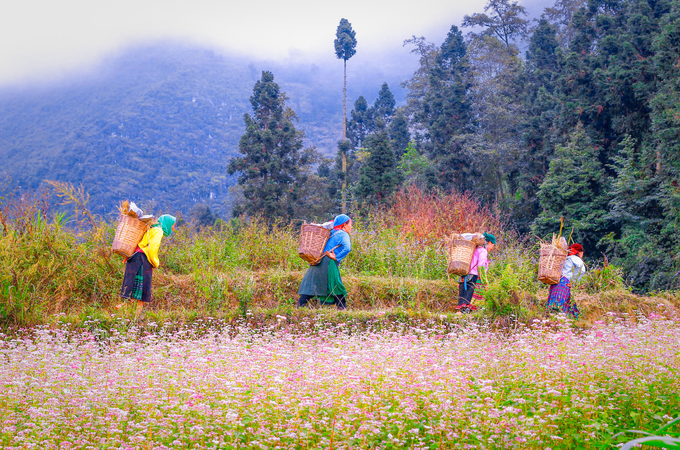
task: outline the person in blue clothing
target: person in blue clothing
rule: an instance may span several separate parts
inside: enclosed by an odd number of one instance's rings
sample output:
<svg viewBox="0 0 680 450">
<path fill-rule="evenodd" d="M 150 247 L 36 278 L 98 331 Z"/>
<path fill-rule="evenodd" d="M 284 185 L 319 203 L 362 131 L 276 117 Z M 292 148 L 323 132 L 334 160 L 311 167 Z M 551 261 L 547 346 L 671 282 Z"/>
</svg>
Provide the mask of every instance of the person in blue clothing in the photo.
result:
<svg viewBox="0 0 680 450">
<path fill-rule="evenodd" d="M 339 273 L 339 267 L 342 261 L 351 252 L 351 245 L 350 234 L 352 230 L 352 220 L 344 213 L 334 218 L 333 229 L 324 249 L 324 254 L 320 262 L 315 265 L 310 266 L 304 276 L 298 292 L 299 296 L 298 307 L 306 306 L 311 299 L 316 297 L 321 305 L 335 305 L 339 309 L 346 309 L 346 298 L 347 292 Z"/>
</svg>

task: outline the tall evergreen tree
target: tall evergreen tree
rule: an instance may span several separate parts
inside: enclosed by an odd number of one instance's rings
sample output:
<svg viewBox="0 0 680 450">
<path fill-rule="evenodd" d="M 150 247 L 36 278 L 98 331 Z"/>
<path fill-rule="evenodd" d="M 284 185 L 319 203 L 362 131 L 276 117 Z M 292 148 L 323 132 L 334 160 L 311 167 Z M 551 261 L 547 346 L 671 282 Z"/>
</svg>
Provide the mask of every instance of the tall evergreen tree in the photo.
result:
<svg viewBox="0 0 680 450">
<path fill-rule="evenodd" d="M 572 19 L 578 10 L 587 6 L 588 0 L 556 0 L 553 6 L 546 8 L 541 18 L 547 20 L 557 27 L 556 37 L 561 47 L 567 48 L 572 40 L 576 32 L 572 23 Z"/>
<path fill-rule="evenodd" d="M 355 101 L 354 108 L 351 112 L 351 120 L 348 121 L 347 126 L 348 131 L 347 136 L 353 148 L 357 149 L 361 148 L 366 137 L 371 131 L 372 115 L 372 111 L 368 108 L 368 104 L 366 100 L 362 95 Z"/>
<path fill-rule="evenodd" d="M 566 230 L 574 228 L 574 237 L 583 243 L 590 252 L 594 251 L 601 237 L 600 231 L 606 228 L 606 218 L 609 199 L 609 185 L 603 165 L 598 159 L 598 150 L 585 131 L 583 125 L 579 123 L 571 134 L 566 145 L 557 147 L 555 158 L 551 160 L 549 170 L 538 191 L 538 197 L 543 210 L 534 222 L 533 229 L 534 233 L 540 236 L 548 236 L 559 231 L 560 217 L 564 216 Z"/>
<path fill-rule="evenodd" d="M 408 117 L 414 117 L 420 109 L 423 99 L 429 88 L 430 73 L 433 68 L 439 50 L 435 44 L 429 42 L 423 37 L 413 37 L 404 41 L 402 45 L 414 45 L 410 52 L 419 56 L 419 67 L 413 75 L 411 79 L 403 83 L 402 86 L 408 89 L 406 99 L 407 103 L 405 112 Z M 414 126 L 418 126 L 419 122 L 414 122 Z"/>
<path fill-rule="evenodd" d="M 384 129 L 370 136 L 367 140 L 366 144 L 370 153 L 365 163 L 360 169 L 359 178 L 356 189 L 356 193 L 361 200 L 373 203 L 377 203 L 388 199 L 393 193 L 395 189 L 399 184 L 400 180 L 395 154 L 391 146 L 387 132 Z"/>
<path fill-rule="evenodd" d="M 664 152 L 677 146 L 677 122 L 672 119 L 678 96 L 677 74 L 678 46 L 677 22 L 678 0 L 625 0 L 618 2 L 591 0 L 588 7 L 576 12 L 571 20 L 575 33 L 561 60 L 556 92 L 559 98 L 560 107 L 553 124 L 557 141 L 565 137 L 577 122 L 581 122 L 599 150 L 595 156 L 603 165 L 608 180 L 613 186 L 612 213 L 593 236 L 608 236 L 599 248 L 615 255 L 614 262 L 626 268 L 641 289 L 669 287 L 673 282 L 669 273 L 680 268 L 680 262 L 667 255 L 679 246 L 672 213 L 672 183 L 677 180 L 677 174 L 669 177 L 673 159 L 678 152 Z M 632 237 L 643 235 L 656 242 L 644 256 L 639 253 Z M 659 198 L 661 208 L 642 208 L 636 220 L 623 220 L 638 209 L 636 204 Z M 663 228 L 653 231 L 659 214 L 665 218 Z M 616 180 L 637 178 L 641 182 L 620 185 Z M 621 151 L 628 146 L 624 140 L 634 143 L 634 151 Z"/>
<path fill-rule="evenodd" d="M 392 147 L 398 160 L 400 160 L 402 156 L 407 150 L 411 138 L 410 136 L 408 120 L 405 115 L 401 107 L 394 116 L 393 116 L 389 126 L 389 136 L 392 143 Z"/>
<path fill-rule="evenodd" d="M 528 232 L 533 219 L 541 212 L 540 204 L 536 195 L 540 183 L 549 169 L 549 163 L 554 151 L 552 126 L 559 111 L 559 99 L 555 92 L 556 84 L 559 68 L 559 57 L 561 53 L 556 37 L 556 28 L 545 19 L 541 19 L 531 37 L 526 55 L 526 62 L 521 93 L 521 102 L 525 113 L 521 124 L 522 136 L 520 145 L 524 148 L 519 153 L 513 170 L 508 177 L 512 196 L 507 205 L 512 220 L 522 232 Z"/>
<path fill-rule="evenodd" d="M 374 120 L 378 119 L 382 120 L 385 125 L 388 125 L 395 111 L 396 102 L 394 96 L 390 90 L 388 84 L 384 83 L 373 106 L 372 117 L 373 115 Z"/>
<path fill-rule="evenodd" d="M 270 220 L 281 218 L 288 220 L 293 218 L 298 201 L 298 192 L 304 181 L 304 167 L 311 162 L 312 151 L 307 150 L 303 151 L 303 133 L 296 130 L 293 122 L 297 119 L 294 112 L 285 105 L 285 98 L 271 72 L 264 71 L 260 80 L 255 83 L 250 101 L 254 115 L 245 114 L 244 118 L 246 130 L 239 142 L 239 152 L 245 156 L 231 159 L 228 168 L 229 175 L 239 172 L 238 182 L 243 188 L 244 202 L 234 208 L 234 215 L 242 214 L 259 215 Z"/>
<path fill-rule="evenodd" d="M 465 190 L 470 163 L 459 143 L 458 136 L 467 132 L 471 119 L 468 93 L 470 86 L 469 66 L 466 47 L 462 33 L 453 25 L 434 59 L 429 75 L 428 87 L 414 116 L 414 121 L 418 122 L 426 132 L 427 142 L 423 145 L 428 155 L 440 176 L 441 187 L 448 189 L 455 188 Z"/>
<path fill-rule="evenodd" d="M 347 118 L 346 109 L 346 66 L 347 60 L 351 58 L 356 52 L 356 44 L 357 46 L 356 34 L 347 20 L 342 18 L 336 32 L 336 38 L 334 42 L 336 57 L 343 60 L 344 73 L 343 96 L 343 133 L 342 142 L 346 141 L 346 122 Z M 342 191 L 343 189 L 342 213 L 346 212 L 345 192 L 347 185 L 347 153 L 342 153 L 343 166 L 342 166 L 344 177 Z M 342 148 L 338 149 L 342 152 Z"/>
<path fill-rule="evenodd" d="M 657 272 L 666 262 L 658 250 L 662 247 L 671 250 L 673 241 L 666 241 L 663 231 L 664 224 L 669 221 L 663 203 L 663 197 L 660 193 L 661 178 L 655 173 L 655 159 L 654 152 L 639 146 L 631 137 L 625 137 L 621 145 L 621 149 L 615 158 L 616 178 L 613 179 L 608 218 L 611 226 L 620 232 L 609 236 L 604 241 L 610 256 L 614 257 L 626 269 L 627 279 L 632 281 L 639 288 L 654 288 L 655 280 L 659 289 Z M 669 266 L 665 272 L 669 272 L 673 269 Z"/>
</svg>

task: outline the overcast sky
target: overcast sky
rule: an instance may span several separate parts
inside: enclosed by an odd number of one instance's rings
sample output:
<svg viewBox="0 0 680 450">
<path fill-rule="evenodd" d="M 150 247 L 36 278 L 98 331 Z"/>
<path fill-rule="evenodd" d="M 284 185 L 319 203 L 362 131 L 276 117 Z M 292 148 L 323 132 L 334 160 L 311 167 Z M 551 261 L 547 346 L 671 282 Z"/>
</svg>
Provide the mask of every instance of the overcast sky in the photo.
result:
<svg viewBox="0 0 680 450">
<path fill-rule="evenodd" d="M 127 46 L 167 38 L 211 46 L 261 59 L 284 59 L 292 56 L 309 58 L 333 56 L 333 41 L 340 18 L 348 18 L 357 34 L 358 49 L 367 54 L 394 50 L 413 35 L 424 36 L 434 42 L 440 42 L 452 24 L 459 25 L 464 15 L 483 11 L 484 2 L 456 0 L 399 0 L 385 1 L 363 0 L 262 0 L 258 1 L 188 0 L 9 0 L 4 3 L 0 17 L 0 86 L 42 79 L 94 65 L 107 55 Z M 552 4 L 550 0 L 522 0 L 532 15 L 540 14 L 543 5 Z"/>
</svg>

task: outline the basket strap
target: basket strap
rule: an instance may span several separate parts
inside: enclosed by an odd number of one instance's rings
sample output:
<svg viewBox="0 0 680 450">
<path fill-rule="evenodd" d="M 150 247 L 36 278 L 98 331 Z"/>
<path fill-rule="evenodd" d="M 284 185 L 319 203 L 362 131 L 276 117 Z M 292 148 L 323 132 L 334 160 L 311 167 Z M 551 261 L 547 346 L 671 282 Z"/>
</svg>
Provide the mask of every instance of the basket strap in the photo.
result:
<svg viewBox="0 0 680 450">
<path fill-rule="evenodd" d="M 330 252 L 333 251 L 341 245 L 339 244 L 337 245 L 328 251 L 323 253 L 317 261 L 316 260 L 314 264 L 311 265 L 315 265 L 318 264 L 325 255 Z"/>
</svg>

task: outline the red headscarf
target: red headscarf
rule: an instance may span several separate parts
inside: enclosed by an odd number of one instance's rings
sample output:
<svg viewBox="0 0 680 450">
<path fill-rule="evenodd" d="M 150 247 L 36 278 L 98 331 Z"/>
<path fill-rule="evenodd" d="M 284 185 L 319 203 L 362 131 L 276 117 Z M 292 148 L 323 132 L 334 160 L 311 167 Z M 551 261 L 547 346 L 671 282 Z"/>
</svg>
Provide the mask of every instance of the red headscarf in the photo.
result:
<svg viewBox="0 0 680 450">
<path fill-rule="evenodd" d="M 575 255 L 576 255 L 579 253 L 584 251 L 582 245 L 581 245 L 577 243 L 573 243 L 569 248 L 569 252 L 568 256 Z"/>
</svg>

